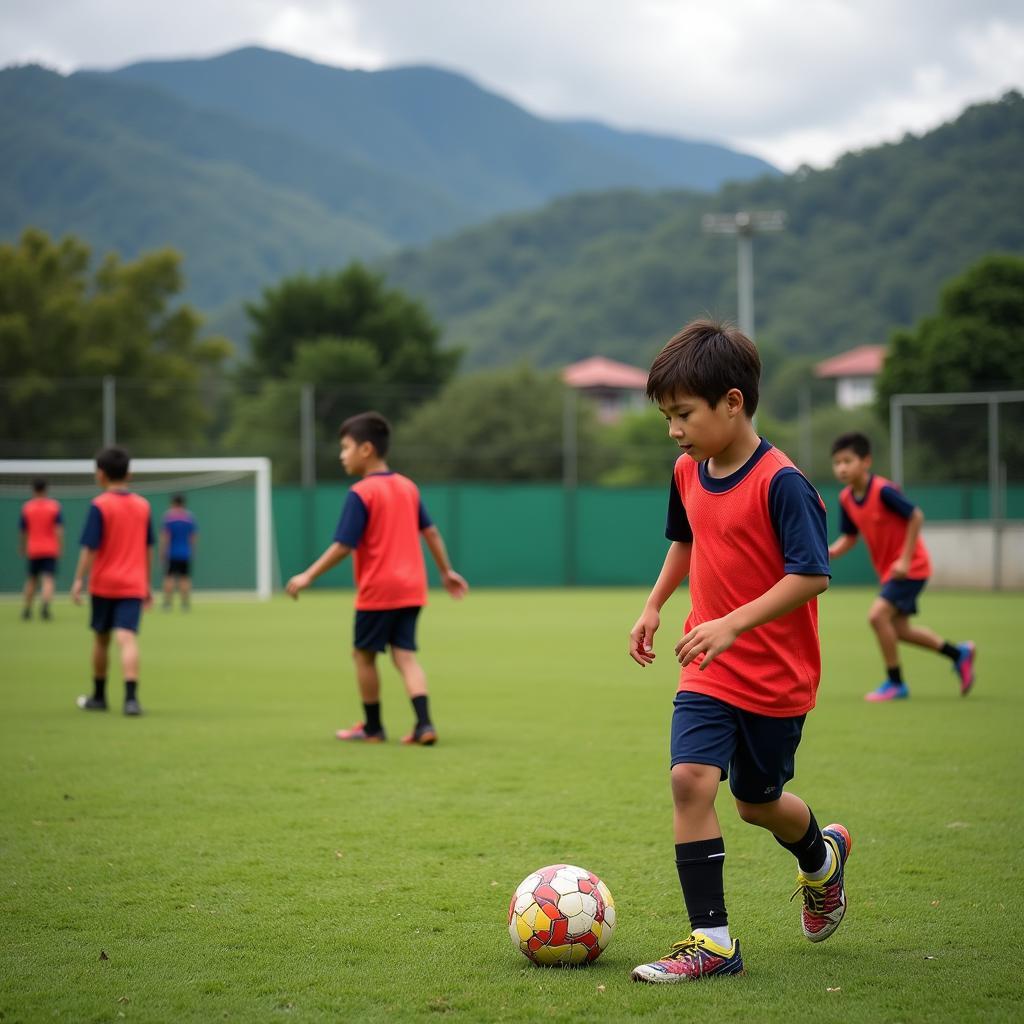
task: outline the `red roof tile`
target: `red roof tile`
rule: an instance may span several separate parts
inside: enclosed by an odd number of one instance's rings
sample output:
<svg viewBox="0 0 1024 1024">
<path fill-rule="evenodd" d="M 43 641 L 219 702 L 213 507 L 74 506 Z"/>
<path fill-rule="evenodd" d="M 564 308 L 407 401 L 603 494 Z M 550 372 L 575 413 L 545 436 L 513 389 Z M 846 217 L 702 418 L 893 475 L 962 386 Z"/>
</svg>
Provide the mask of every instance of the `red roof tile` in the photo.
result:
<svg viewBox="0 0 1024 1024">
<path fill-rule="evenodd" d="M 876 375 L 881 371 L 887 348 L 883 345 L 862 345 L 818 363 L 815 368 L 815 376 L 819 378 L 831 378 L 860 376 L 867 377 Z"/>
<path fill-rule="evenodd" d="M 645 390 L 647 381 L 647 371 L 600 356 L 595 356 L 564 367 L 561 378 L 568 385 L 575 388 L 584 388 L 603 387 L 627 390 Z"/>
</svg>

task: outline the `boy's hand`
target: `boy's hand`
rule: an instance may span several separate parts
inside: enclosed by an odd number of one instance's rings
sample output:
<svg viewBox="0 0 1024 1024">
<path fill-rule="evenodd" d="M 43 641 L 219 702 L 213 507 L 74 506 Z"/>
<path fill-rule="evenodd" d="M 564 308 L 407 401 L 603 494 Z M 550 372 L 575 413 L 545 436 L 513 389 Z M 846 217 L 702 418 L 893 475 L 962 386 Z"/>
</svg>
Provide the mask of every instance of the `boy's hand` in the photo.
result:
<svg viewBox="0 0 1024 1024">
<path fill-rule="evenodd" d="M 454 599 L 459 600 L 468 592 L 469 586 L 464 577 L 452 569 L 450 569 L 441 575 L 441 581 L 446 590 Z"/>
<path fill-rule="evenodd" d="M 299 593 L 303 590 L 309 587 L 312 581 L 308 572 L 302 572 L 292 577 L 286 585 L 285 589 L 287 594 L 297 600 Z"/>
<path fill-rule="evenodd" d="M 739 634 L 729 623 L 726 617 L 705 621 L 687 632 L 675 647 L 675 652 L 681 666 L 685 667 L 700 654 L 705 655 L 698 669 L 703 672 L 716 656 L 731 647 Z"/>
<path fill-rule="evenodd" d="M 142 606 L 144 610 L 151 610 L 153 606 L 153 596 L 151 591 L 147 593 L 147 594 L 143 600 Z"/>
<path fill-rule="evenodd" d="M 654 636 L 660 625 L 660 613 L 653 609 L 645 608 L 644 612 L 637 621 L 630 633 L 629 656 L 642 667 L 654 662 L 656 656 L 653 648 Z"/>
<path fill-rule="evenodd" d="M 906 579 L 910 570 L 910 565 L 908 561 L 901 557 L 894 561 L 891 567 L 890 572 L 891 578 L 901 580 Z"/>
<path fill-rule="evenodd" d="M 70 594 L 73 603 L 79 606 L 82 602 L 82 597 L 83 581 L 80 579 L 75 579 L 72 584 Z"/>
</svg>

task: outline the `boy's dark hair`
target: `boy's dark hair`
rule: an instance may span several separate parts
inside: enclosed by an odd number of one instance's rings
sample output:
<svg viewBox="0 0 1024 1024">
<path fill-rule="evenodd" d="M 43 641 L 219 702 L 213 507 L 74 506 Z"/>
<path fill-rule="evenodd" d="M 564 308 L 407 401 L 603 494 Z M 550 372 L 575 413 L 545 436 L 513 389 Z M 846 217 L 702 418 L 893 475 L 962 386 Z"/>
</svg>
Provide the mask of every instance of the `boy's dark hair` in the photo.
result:
<svg viewBox="0 0 1024 1024">
<path fill-rule="evenodd" d="M 171 500 L 172 504 L 178 506 L 183 506 L 186 504 L 184 495 L 180 494 L 175 494 Z"/>
<path fill-rule="evenodd" d="M 847 432 L 837 437 L 832 445 L 831 454 L 834 455 L 843 450 L 851 450 L 859 458 L 864 458 L 871 454 L 871 443 L 868 437 L 860 432 Z"/>
<path fill-rule="evenodd" d="M 32 480 L 32 489 L 35 494 L 42 494 L 47 490 L 48 482 L 46 478 L 38 477 Z"/>
<path fill-rule="evenodd" d="M 96 465 L 106 476 L 112 482 L 122 481 L 127 477 L 130 464 L 130 457 L 128 452 L 123 448 L 115 446 L 103 449 L 96 455 Z"/>
<path fill-rule="evenodd" d="M 386 457 L 390 441 L 391 428 L 387 418 L 372 410 L 349 417 L 339 427 L 339 439 L 349 437 L 358 444 L 368 442 L 373 445 L 378 455 L 382 458 Z"/>
<path fill-rule="evenodd" d="M 761 362 L 756 346 L 735 325 L 708 319 L 698 319 L 686 325 L 662 349 L 654 360 L 649 373 L 646 392 L 649 399 L 659 402 L 676 394 L 694 395 L 704 399 L 712 408 L 734 387 L 743 394 L 745 413 L 752 417 L 758 405 Z"/>
</svg>

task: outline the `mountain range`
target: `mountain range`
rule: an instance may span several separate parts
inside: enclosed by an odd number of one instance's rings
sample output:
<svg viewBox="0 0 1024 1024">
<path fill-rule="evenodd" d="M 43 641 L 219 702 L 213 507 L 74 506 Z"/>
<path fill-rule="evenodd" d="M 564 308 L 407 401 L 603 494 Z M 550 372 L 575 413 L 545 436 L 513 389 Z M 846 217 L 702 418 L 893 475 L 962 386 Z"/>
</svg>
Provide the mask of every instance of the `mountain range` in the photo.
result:
<svg viewBox="0 0 1024 1024">
<path fill-rule="evenodd" d="M 266 49 L 246 48 L 208 59 L 137 63 L 111 72 L 80 72 L 66 76 L 32 65 L 0 70 L 0 237 L 12 237 L 28 225 L 84 237 L 99 252 L 115 249 L 127 257 L 169 244 L 185 253 L 190 298 L 206 310 L 235 305 L 285 274 L 336 267 L 354 258 L 374 261 L 401 246 L 429 241 L 503 213 L 535 208 L 558 196 L 612 188 L 716 190 L 724 181 L 778 175 L 764 160 L 709 143 L 624 131 L 594 122 L 561 122 L 538 117 L 456 73 L 430 67 L 406 67 L 370 72 L 331 67 Z"/>
</svg>

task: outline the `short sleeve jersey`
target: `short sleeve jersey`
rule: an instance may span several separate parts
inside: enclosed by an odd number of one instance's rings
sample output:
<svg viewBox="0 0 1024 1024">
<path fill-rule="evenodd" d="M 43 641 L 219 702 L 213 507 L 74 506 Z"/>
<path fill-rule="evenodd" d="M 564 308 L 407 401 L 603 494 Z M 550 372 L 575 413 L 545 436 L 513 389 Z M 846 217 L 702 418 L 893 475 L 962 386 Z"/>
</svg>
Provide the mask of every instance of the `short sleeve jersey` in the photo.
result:
<svg viewBox="0 0 1024 1024">
<path fill-rule="evenodd" d="M 111 490 L 100 495 L 91 502 L 80 543 L 96 553 L 90 576 L 89 591 L 94 596 L 112 598 L 146 598 L 149 593 L 149 548 L 153 541 L 150 503 L 139 495 L 127 491 Z"/>
<path fill-rule="evenodd" d="M 172 560 L 189 560 L 192 555 L 192 536 L 199 531 L 193 514 L 185 508 L 173 507 L 166 512 L 162 521 L 162 528 L 168 539 L 167 557 Z"/>
<path fill-rule="evenodd" d="M 420 532 L 431 525 L 416 485 L 408 478 L 393 472 L 368 474 L 351 487 L 335 533 L 334 540 L 354 549 L 354 571 L 356 586 L 356 609 L 370 611 L 424 606 L 427 602 L 427 584 L 426 569 L 420 542 Z"/>
<path fill-rule="evenodd" d="M 20 522 L 21 529 L 25 536 L 25 547 L 26 555 L 29 559 L 58 557 L 60 549 L 58 528 L 63 523 L 61 507 L 58 501 L 49 497 L 41 496 L 30 499 L 22 506 Z"/>
<path fill-rule="evenodd" d="M 691 608 L 684 630 L 723 616 L 764 594 L 787 574 L 829 575 L 825 507 L 816 491 L 783 453 L 764 440 L 745 465 L 726 478 L 712 478 L 705 463 L 697 464 L 689 455 L 680 456 L 675 466 L 666 533 L 669 539 L 692 543 L 689 579 Z M 700 672 L 701 657 L 682 669 L 679 690 L 704 694 L 744 710 L 771 717 L 796 717 L 813 708 L 820 679 L 820 652 L 817 623 L 817 600 L 813 599 L 785 615 L 741 634 L 731 647 Z"/>
<path fill-rule="evenodd" d="M 906 538 L 908 521 L 916 508 L 905 497 L 896 485 L 883 477 L 873 474 L 869 478 L 865 494 L 858 500 L 849 486 L 842 490 L 839 497 L 841 512 L 841 532 L 851 536 L 862 536 L 867 546 L 873 566 L 881 582 L 885 584 L 891 577 L 892 565 L 901 556 Z M 913 550 L 908 578 L 918 580 L 927 579 L 931 574 L 930 557 L 922 539 L 918 537 Z"/>
</svg>

